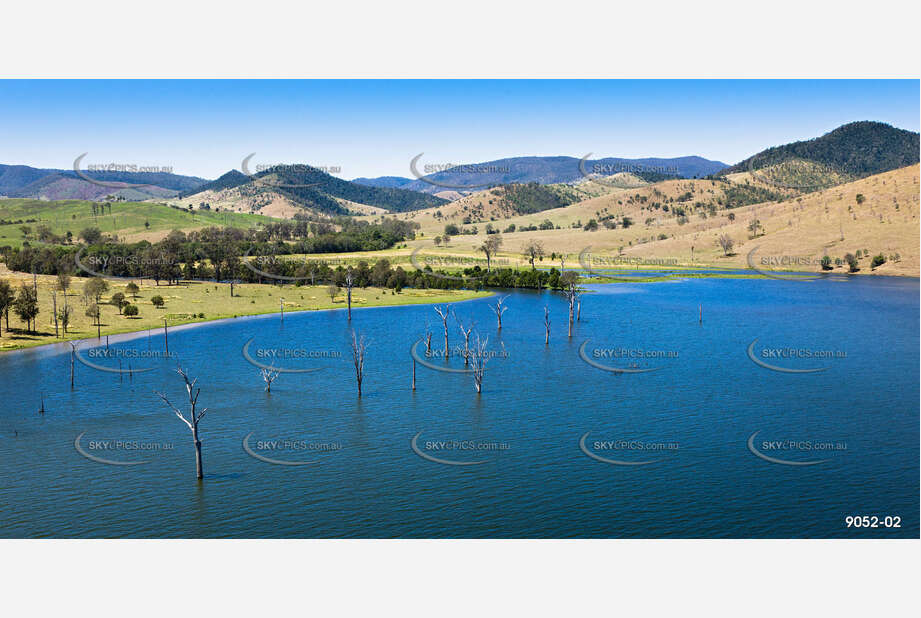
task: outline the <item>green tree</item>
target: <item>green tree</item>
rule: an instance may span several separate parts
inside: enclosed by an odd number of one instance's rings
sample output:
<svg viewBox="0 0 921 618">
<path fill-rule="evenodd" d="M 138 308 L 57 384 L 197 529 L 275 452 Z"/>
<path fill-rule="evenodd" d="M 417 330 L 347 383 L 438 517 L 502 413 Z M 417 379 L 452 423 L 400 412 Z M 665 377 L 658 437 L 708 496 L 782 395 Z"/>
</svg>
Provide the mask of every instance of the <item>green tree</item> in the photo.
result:
<svg viewBox="0 0 921 618">
<path fill-rule="evenodd" d="M 26 322 L 28 332 L 34 332 L 34 325 L 33 321 L 38 314 L 39 310 L 37 295 L 33 287 L 23 283 L 20 288 L 18 295 L 14 302 L 14 310 L 21 320 Z"/>
<path fill-rule="evenodd" d="M 135 299 L 137 299 L 140 288 L 136 283 L 132 281 L 127 284 L 125 290 L 126 288 L 126 293 L 131 295 Z"/>
<path fill-rule="evenodd" d="M 96 244 L 102 240 L 102 233 L 99 228 L 93 227 L 87 227 L 80 232 L 79 237 L 85 241 L 89 245 Z"/>
<path fill-rule="evenodd" d="M 844 257 L 845 261 L 849 264 L 849 272 L 856 272 L 859 270 L 858 261 L 856 257 L 852 253 L 847 253 Z"/>
<path fill-rule="evenodd" d="M 822 256 L 821 265 L 822 270 L 829 271 L 827 270 L 832 270 L 832 261 L 829 255 Z"/>
<path fill-rule="evenodd" d="M 120 292 L 116 292 L 111 296 L 110 303 L 118 308 L 119 313 L 121 314 L 123 309 L 128 303 L 126 299 L 124 294 Z"/>
<path fill-rule="evenodd" d="M 8 317 L 10 308 L 12 307 L 15 300 L 15 296 L 12 287 L 8 281 L 4 280 L 0 280 L 0 315 L 5 316 L 7 329 L 9 328 L 9 322 Z"/>
<path fill-rule="evenodd" d="M 879 255 L 874 256 L 871 262 L 871 270 L 883 264 L 887 261 L 886 257 L 882 254 L 877 254 Z"/>
<path fill-rule="evenodd" d="M 130 317 L 134 317 L 139 314 L 139 310 L 137 306 L 131 304 L 127 304 L 124 308 L 123 315 Z"/>
<path fill-rule="evenodd" d="M 84 295 L 94 299 L 97 304 L 99 303 L 100 297 L 110 288 L 106 280 L 100 277 L 92 277 L 84 286 Z"/>
<path fill-rule="evenodd" d="M 164 306 L 165 302 L 162 296 L 158 295 L 156 295 L 151 298 L 151 302 L 154 306 L 158 308 L 162 308 Z"/>
</svg>

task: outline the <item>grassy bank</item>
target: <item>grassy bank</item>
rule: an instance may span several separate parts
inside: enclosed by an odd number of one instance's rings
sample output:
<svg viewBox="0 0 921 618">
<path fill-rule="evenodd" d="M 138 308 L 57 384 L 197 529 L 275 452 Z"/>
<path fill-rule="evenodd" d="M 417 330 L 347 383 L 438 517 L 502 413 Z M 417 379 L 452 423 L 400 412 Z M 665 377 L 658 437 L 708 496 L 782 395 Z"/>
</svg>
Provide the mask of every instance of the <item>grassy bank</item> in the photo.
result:
<svg viewBox="0 0 921 618">
<path fill-rule="evenodd" d="M 75 240 L 83 229 L 90 227 L 98 228 L 105 234 L 117 235 L 120 239 L 128 241 L 155 240 L 163 237 L 174 229 L 188 231 L 211 226 L 222 226 L 244 228 L 254 227 L 274 220 L 260 215 L 230 212 L 218 212 L 207 210 L 182 210 L 157 203 L 141 202 L 114 202 L 101 213 L 101 205 L 97 203 L 81 200 L 46 201 L 27 199 L 1 199 L 0 207 L 0 246 L 7 245 L 19 248 L 25 240 L 34 245 L 38 242 L 39 226 L 46 226 L 53 235 L 65 236 L 69 231 Z M 94 213 L 94 205 L 100 209 Z"/>
<path fill-rule="evenodd" d="M 230 284 L 207 282 L 190 282 L 175 286 L 156 286 L 150 281 L 138 282 L 140 289 L 136 299 L 125 291 L 127 281 L 108 280 L 110 288 L 101 299 L 100 331 L 102 335 L 124 333 L 162 327 L 165 319 L 170 326 L 242 316 L 278 312 L 283 301 L 286 312 L 346 308 L 345 291 L 341 290 L 335 298 L 330 298 L 327 286 L 279 286 L 264 284 L 242 284 L 234 286 L 234 297 L 230 296 Z M 97 329 L 92 318 L 85 315 L 87 304 L 83 298 L 83 286 L 87 280 L 75 277 L 67 294 L 67 303 L 73 315 L 67 335 L 55 336 L 52 290 L 56 279 L 49 276 L 38 276 L 39 311 L 35 333 L 30 333 L 11 309 L 9 319 L 9 332 L 4 321 L 0 341 L 0 352 L 64 341 L 96 337 Z M 399 293 L 377 288 L 355 288 L 352 297 L 352 308 L 433 303 L 447 303 L 489 296 L 489 292 L 404 289 Z M 106 303 L 116 291 L 125 294 L 128 300 L 140 309 L 136 318 L 120 315 L 116 307 Z M 31 274 L 0 272 L 0 279 L 6 279 L 17 291 L 22 281 L 31 286 Z M 153 305 L 151 299 L 159 294 L 165 301 L 162 309 Z M 60 311 L 65 300 L 61 292 L 57 292 L 57 306 Z"/>
</svg>

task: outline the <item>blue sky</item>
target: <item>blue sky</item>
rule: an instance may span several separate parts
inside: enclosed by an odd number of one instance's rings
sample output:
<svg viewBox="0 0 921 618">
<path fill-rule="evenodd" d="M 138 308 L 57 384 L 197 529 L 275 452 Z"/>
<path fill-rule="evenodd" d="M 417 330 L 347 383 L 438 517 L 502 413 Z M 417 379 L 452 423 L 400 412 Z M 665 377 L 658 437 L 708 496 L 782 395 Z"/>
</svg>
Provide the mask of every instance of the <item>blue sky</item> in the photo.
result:
<svg viewBox="0 0 921 618">
<path fill-rule="evenodd" d="M 817 136 L 853 120 L 876 120 L 914 131 L 919 131 L 919 84 L 918 80 L 814 81 L 680 81 L 492 81 L 233 81 L 179 80 L 175 81 L 0 81 L 0 163 L 69 169 L 79 154 L 89 152 L 83 163 L 115 163 L 172 167 L 174 172 L 213 178 L 239 165 L 253 151 L 252 165 L 295 162 L 341 167 L 340 177 L 392 175 L 410 176 L 409 161 L 423 151 L 422 164 L 479 162 L 511 156 L 546 155 L 641 157 L 698 155 L 732 164 L 769 146 Z"/>
</svg>

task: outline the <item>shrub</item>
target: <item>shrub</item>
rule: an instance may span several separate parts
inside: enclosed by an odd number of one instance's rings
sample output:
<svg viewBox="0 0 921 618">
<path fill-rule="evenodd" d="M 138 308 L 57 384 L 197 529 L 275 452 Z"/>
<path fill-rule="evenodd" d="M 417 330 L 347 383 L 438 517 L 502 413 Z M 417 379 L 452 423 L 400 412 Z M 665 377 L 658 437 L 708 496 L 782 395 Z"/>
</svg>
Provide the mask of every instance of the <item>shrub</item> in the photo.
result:
<svg viewBox="0 0 921 618">
<path fill-rule="evenodd" d="M 849 272 L 856 272 L 859 270 L 857 258 L 853 254 L 849 253 L 844 256 L 845 261 L 849 264 Z"/>
<path fill-rule="evenodd" d="M 123 315 L 130 317 L 136 317 L 139 313 L 139 308 L 135 305 L 129 304 L 124 307 L 123 311 Z"/>
<path fill-rule="evenodd" d="M 163 307 L 165 303 L 163 297 L 159 295 L 156 295 L 151 298 L 151 303 L 155 306 L 159 308 Z"/>
<path fill-rule="evenodd" d="M 871 269 L 875 269 L 877 267 L 883 264 L 887 261 L 886 257 L 882 254 L 878 254 L 872 258 L 871 265 Z"/>
</svg>

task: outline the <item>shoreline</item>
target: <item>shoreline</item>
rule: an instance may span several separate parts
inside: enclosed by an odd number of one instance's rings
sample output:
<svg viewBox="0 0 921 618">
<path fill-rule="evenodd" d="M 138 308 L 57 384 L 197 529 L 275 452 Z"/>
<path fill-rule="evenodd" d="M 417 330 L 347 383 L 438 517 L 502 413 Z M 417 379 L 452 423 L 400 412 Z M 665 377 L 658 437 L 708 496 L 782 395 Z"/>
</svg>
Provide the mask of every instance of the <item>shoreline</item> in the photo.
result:
<svg viewBox="0 0 921 618">
<path fill-rule="evenodd" d="M 39 352 L 65 353 L 70 351 L 70 343 L 75 343 L 78 349 L 84 342 L 99 341 L 98 345 L 104 345 L 107 338 L 110 344 L 134 340 L 147 335 L 153 336 L 163 334 L 163 325 L 152 328 L 143 328 L 135 330 L 119 330 L 102 333 L 100 337 L 94 335 L 69 338 L 60 338 L 54 341 L 36 343 L 15 348 L 0 349 L 0 360 L 18 353 Z M 282 314 L 276 310 L 232 315 L 220 315 L 213 318 L 179 321 L 168 326 L 169 330 L 181 331 L 203 326 L 241 320 L 267 319 Z M 395 304 L 388 304 L 353 306 L 351 310 L 373 309 L 444 303 L 444 301 L 432 301 L 424 300 L 420 302 L 410 302 Z M 347 311 L 347 306 L 324 308 L 306 308 L 286 310 L 285 314 L 315 313 L 329 311 Z M 466 291 L 476 295 L 447 302 L 451 304 L 472 301 L 492 297 L 496 293 L 488 290 L 478 291 Z"/>
</svg>

